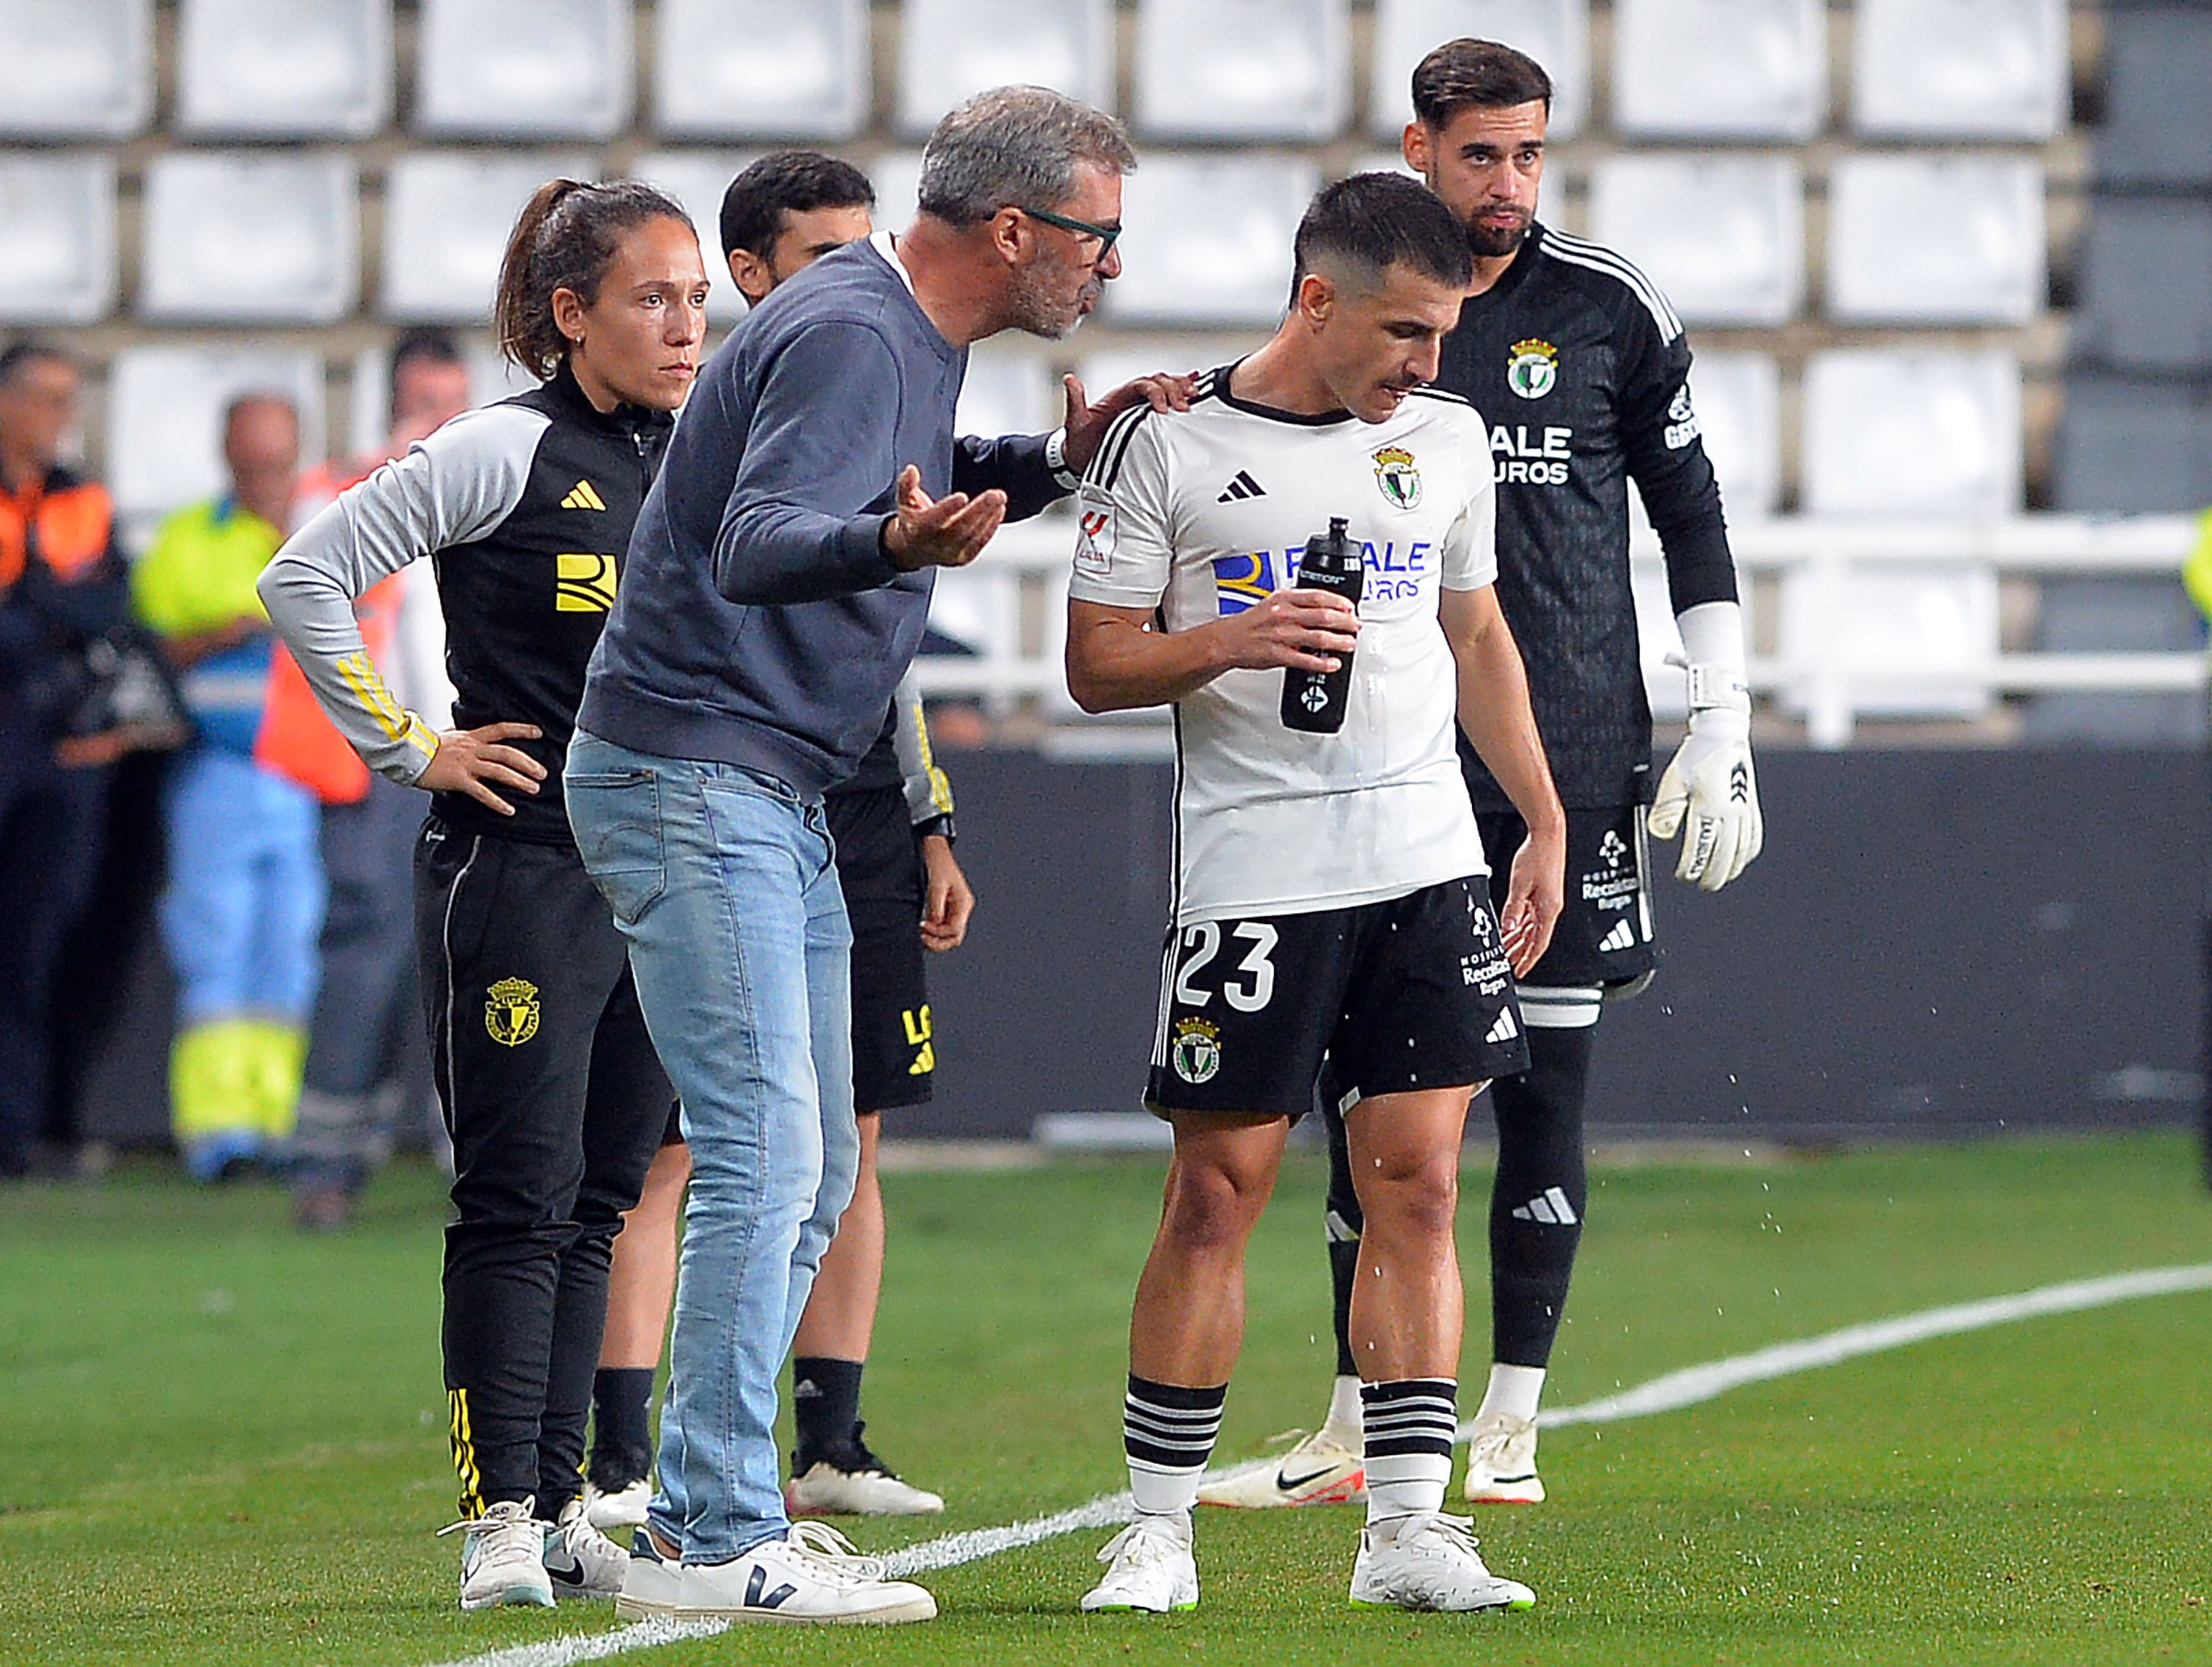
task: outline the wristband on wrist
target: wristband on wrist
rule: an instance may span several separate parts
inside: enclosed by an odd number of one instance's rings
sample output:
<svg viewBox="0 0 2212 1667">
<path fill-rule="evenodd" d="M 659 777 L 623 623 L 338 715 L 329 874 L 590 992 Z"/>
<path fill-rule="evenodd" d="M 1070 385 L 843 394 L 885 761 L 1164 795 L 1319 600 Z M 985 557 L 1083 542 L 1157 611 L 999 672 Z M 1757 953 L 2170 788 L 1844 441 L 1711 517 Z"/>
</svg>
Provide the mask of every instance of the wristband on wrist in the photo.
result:
<svg viewBox="0 0 2212 1667">
<path fill-rule="evenodd" d="M 1066 454 L 1066 431 L 1064 427 L 1054 431 L 1047 438 L 1044 454 L 1047 465 L 1057 483 L 1064 489 L 1073 491 L 1081 485 L 1081 476 L 1069 467 Z"/>
<path fill-rule="evenodd" d="M 934 835 L 944 838 L 949 845 L 957 844 L 957 834 L 951 813 L 941 813 L 914 825 L 913 831 L 917 840 Z"/>
</svg>

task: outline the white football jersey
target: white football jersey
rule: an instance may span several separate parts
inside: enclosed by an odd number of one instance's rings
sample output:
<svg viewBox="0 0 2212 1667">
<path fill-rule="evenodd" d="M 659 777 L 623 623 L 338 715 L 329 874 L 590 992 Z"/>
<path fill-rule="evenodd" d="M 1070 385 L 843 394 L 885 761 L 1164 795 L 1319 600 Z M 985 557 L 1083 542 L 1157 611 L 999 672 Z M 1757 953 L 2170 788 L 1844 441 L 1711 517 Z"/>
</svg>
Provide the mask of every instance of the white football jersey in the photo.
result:
<svg viewBox="0 0 2212 1667">
<path fill-rule="evenodd" d="M 1456 665 L 1438 621 L 1440 589 L 1474 590 L 1494 581 L 1494 474 L 1486 425 L 1463 399 L 1420 389 L 1383 423 L 1289 414 L 1233 398 L 1225 369 L 1207 374 L 1188 412 L 1128 411 L 1110 429 L 1081 488 L 1071 597 L 1102 605 L 1153 609 L 1165 631 L 1181 632 L 1249 608 L 1275 589 L 1293 587 L 1306 541 L 1340 517 L 1366 550 L 1360 633 L 1344 728 L 1328 737 L 1291 730 L 1279 721 L 1283 670 L 1231 670 L 1177 703 L 1176 923 L 1314 912 L 1382 900 L 1487 870 L 1455 749 Z"/>
</svg>

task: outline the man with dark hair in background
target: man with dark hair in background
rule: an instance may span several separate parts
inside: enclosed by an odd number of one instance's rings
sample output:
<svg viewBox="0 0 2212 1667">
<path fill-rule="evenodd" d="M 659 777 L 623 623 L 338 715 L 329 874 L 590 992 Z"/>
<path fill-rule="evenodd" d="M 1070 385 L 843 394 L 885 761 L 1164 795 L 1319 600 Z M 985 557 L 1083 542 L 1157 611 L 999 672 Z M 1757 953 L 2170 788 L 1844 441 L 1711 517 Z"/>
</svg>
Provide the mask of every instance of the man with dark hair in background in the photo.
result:
<svg viewBox="0 0 2212 1667">
<path fill-rule="evenodd" d="M 308 1232 L 330 1232 L 345 1226 L 362 1189 L 389 1153 L 402 1111 L 433 1112 L 435 1101 L 421 1014 L 413 933 L 411 852 L 425 810 L 416 791 L 366 771 L 362 797 L 325 805 L 319 844 L 330 893 L 319 946 L 323 973 L 313 1017 L 289 1176 L 295 1221 Z M 291 524 L 301 525 L 325 504 L 470 407 L 466 361 L 448 331 L 415 328 L 398 336 L 388 359 L 386 427 L 380 445 L 310 471 L 300 482 Z M 443 729 L 446 715 L 430 688 L 443 682 L 443 631 L 429 567 L 416 563 L 382 580 L 358 600 L 356 609 L 372 656 L 387 670 L 395 699 Z"/>
<path fill-rule="evenodd" d="M 1426 389 L 1468 281 L 1469 255 L 1454 219 L 1431 193 L 1400 175 L 1365 173 L 1322 191 L 1298 227 L 1291 310 L 1259 351 L 1202 379 L 1188 414 L 1128 413 L 1115 423 L 1082 487 L 1066 655 L 1071 694 L 1090 712 L 1173 704 L 1177 748 L 1174 897 L 1146 1102 L 1174 1128 L 1162 1221 L 1134 1297 L 1123 1432 L 1136 1517 L 1098 1555 L 1110 1566 L 1082 1608 L 1159 1613 L 1199 1602 L 1190 1521 L 1243 1337 L 1244 1249 L 1325 1058 L 1336 1084 L 1369 1230 L 1350 1321 L 1358 1367 L 1369 1506 L 1349 1588 L 1353 1603 L 1451 1611 L 1530 1606 L 1529 1589 L 1488 1572 L 1462 1519 L 1446 1516 L 1464 1301 L 1453 1235 L 1462 1134 L 1469 1099 L 1483 1082 L 1527 1065 L 1511 978 L 1541 955 L 1559 912 L 1566 829 L 1494 584 L 1492 476 L 1484 421 L 1462 398 Z M 1526 821 L 1493 916 L 1483 850 L 1453 752 L 1454 715 Z M 1289 724 L 1291 672 L 1346 672 L 1340 729 L 1316 735 Z M 1365 577 L 1358 606 L 1304 581 L 1322 527 L 1347 538 Z"/>
<path fill-rule="evenodd" d="M 854 1099 L 860 1143 L 855 1193 L 823 1258 L 792 1346 L 795 1447 L 784 1499 L 792 1515 L 913 1515 L 942 1511 L 942 1497 L 904 1481 L 866 1446 L 860 1395 L 882 1282 L 885 1224 L 877 1163 L 882 1112 L 930 1100 L 936 1058 L 923 949 L 942 952 L 960 943 L 975 900 L 954 854 L 951 785 L 934 764 L 921 700 L 908 680 L 855 774 L 824 795 L 838 876 L 854 933 L 852 976 Z M 650 1398 L 676 1276 L 676 1231 L 690 1166 L 678 1117 L 672 1117 L 665 1143 L 615 1246 L 607 1324 L 594 1390 L 594 1434 L 586 1506 L 601 1528 L 641 1524 L 650 1496 Z M 750 306 L 829 252 L 871 235 L 874 187 L 855 167 L 816 151 L 782 151 L 754 161 L 730 183 L 720 206 L 720 231 L 731 277 Z"/>
<path fill-rule="evenodd" d="M 107 490 L 60 463 L 62 446 L 76 420 L 80 374 L 70 356 L 46 342 L 20 340 L 0 351 L 0 1177 L 24 1174 L 48 1120 L 55 1047 L 54 980 L 66 938 L 86 907 L 100 870 L 108 770 L 126 739 L 82 707 L 85 649 L 129 616 L 124 564 Z"/>
<path fill-rule="evenodd" d="M 1493 1366 L 1471 1436 L 1466 1496 L 1476 1501 L 1535 1502 L 1544 1496 L 1534 1464 L 1539 1397 L 1567 1294 L 1588 1198 L 1582 1118 L 1601 1004 L 1643 989 L 1655 967 L 1645 833 L 1684 840 L 1677 876 L 1716 892 L 1758 856 L 1763 836 L 1752 762 L 1742 621 L 1718 489 L 1703 448 L 1687 381 L 1691 355 L 1682 325 L 1653 282 L 1620 254 L 1535 221 L 1552 84 L 1533 59 L 1497 42 L 1461 39 L 1437 48 L 1416 68 L 1403 155 L 1462 223 L 1474 264 L 1471 292 L 1444 346 L 1437 385 L 1469 399 L 1488 421 L 1498 472 L 1498 597 L 1526 659 L 1532 700 L 1568 815 L 1568 900 L 1549 952 L 1521 981 L 1530 1068 L 1492 1085 L 1499 1150 L 1490 1213 Z M 1328 1230 L 1336 1298 L 1339 1378 L 1328 1418 L 1275 1468 L 1217 1483 L 1204 1497 L 1231 1506 L 1296 1505 L 1355 1497 L 1361 1482 L 1347 1312 L 1363 1225 L 1340 1127 L 1332 1117 Z M 1651 792 L 1651 716 L 1642 676 L 1628 562 L 1627 488 L 1632 477 L 1659 536 L 1688 670 L 1689 736 Z M 1461 759 L 1486 846 L 1510 849 L 1522 827 L 1507 795 L 1462 737 Z"/>
</svg>

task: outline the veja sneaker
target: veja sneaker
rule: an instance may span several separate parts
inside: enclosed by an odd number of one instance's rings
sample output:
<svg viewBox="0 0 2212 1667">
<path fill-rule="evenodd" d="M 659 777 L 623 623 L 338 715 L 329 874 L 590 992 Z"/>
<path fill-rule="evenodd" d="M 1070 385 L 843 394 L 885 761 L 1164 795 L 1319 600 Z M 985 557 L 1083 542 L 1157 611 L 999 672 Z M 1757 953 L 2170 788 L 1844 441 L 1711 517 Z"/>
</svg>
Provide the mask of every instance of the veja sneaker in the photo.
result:
<svg viewBox="0 0 2212 1667">
<path fill-rule="evenodd" d="M 495 1502 L 480 1517 L 453 1524 L 439 1531 L 440 1535 L 460 1532 L 464 1537 L 459 1584 L 459 1605 L 465 1612 L 503 1605 L 554 1606 L 552 1586 L 542 1557 L 544 1526 L 534 1519 L 534 1500 Z"/>
<path fill-rule="evenodd" d="M 1534 1463 L 1538 1435 L 1535 1422 L 1498 1411 L 1480 1418 L 1473 1427 L 1469 1442 L 1468 1470 L 1463 1489 L 1468 1500 L 1486 1503 L 1540 1503 L 1547 1497 Z"/>
<path fill-rule="evenodd" d="M 1534 1607 L 1536 1597 L 1528 1586 L 1491 1574 L 1479 1555 L 1468 1520 L 1431 1512 L 1419 1512 L 1367 1525 L 1354 1567 L 1349 1597 L 1354 1607 L 1390 1607 L 1422 1611 L 1523 1610 Z"/>
<path fill-rule="evenodd" d="M 678 1546 L 662 1540 L 649 1525 L 639 1525 L 633 1533 L 630 1549 L 615 1605 L 619 1619 L 636 1621 L 665 1616 L 672 1613 L 679 1598 L 680 1554 Z"/>
<path fill-rule="evenodd" d="M 1157 1614 L 1196 1608 L 1200 1594 L 1189 1513 L 1184 1512 L 1169 1515 L 1140 1514 L 1099 1551 L 1097 1560 L 1109 1565 L 1107 1574 L 1079 1602 L 1085 1612 L 1139 1612 Z"/>
<path fill-rule="evenodd" d="M 1359 1502 L 1365 1499 L 1363 1452 L 1358 1445 L 1348 1446 L 1325 1429 L 1305 1436 L 1285 1453 L 1279 1464 L 1256 1469 L 1244 1468 L 1201 1487 L 1197 1498 L 1203 1504 L 1243 1508 L 1262 1508 Z"/>
<path fill-rule="evenodd" d="M 842 1536 L 817 1521 L 794 1524 L 784 1538 L 763 1543 L 736 1558 L 719 1564 L 684 1566 L 676 1579 L 675 1602 L 663 1613 L 679 1619 L 717 1618 L 737 1622 L 884 1624 L 930 1620 L 938 1614 L 934 1597 L 919 1585 L 885 1579 L 881 1559 L 860 1556 Z"/>
<path fill-rule="evenodd" d="M 593 1527 L 604 1531 L 623 1527 L 638 1527 L 645 1524 L 653 1490 L 649 1477 L 641 1477 L 616 1490 L 604 1491 L 587 1480 L 581 1496 L 586 1515 Z"/>
<path fill-rule="evenodd" d="M 630 1555 L 591 1523 L 581 1499 L 571 1500 L 562 1512 L 556 1525 L 542 1527 L 542 1561 L 552 1587 L 559 1597 L 612 1600 L 622 1591 Z"/>
</svg>

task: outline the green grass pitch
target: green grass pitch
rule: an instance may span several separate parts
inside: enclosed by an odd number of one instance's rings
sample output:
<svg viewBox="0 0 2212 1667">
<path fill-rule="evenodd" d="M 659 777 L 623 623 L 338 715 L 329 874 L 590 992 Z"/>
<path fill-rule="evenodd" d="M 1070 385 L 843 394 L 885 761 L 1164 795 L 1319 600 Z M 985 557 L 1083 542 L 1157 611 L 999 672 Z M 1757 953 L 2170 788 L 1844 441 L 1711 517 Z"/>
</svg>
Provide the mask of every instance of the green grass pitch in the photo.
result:
<svg viewBox="0 0 2212 1667">
<path fill-rule="evenodd" d="M 2198 1292 L 2001 1326 L 1745 1388 L 1674 1414 L 1548 1433 L 1541 1455 L 1551 1503 L 1480 1513 L 1485 1556 L 1540 1593 L 1523 1616 L 1421 1617 L 1351 1610 L 1345 1603 L 1357 1510 L 1200 1514 L 1201 1609 L 1165 1620 L 1075 1614 L 1104 1532 L 1076 1534 L 927 1577 L 944 1611 L 934 1624 L 886 1630 L 751 1628 L 617 1658 L 664 1667 L 729 1662 L 1696 1664 L 2066 1664 L 2212 1661 L 2212 1294 Z M 435 1343 L 441 1198 L 428 1172 L 403 1165 L 380 1181 L 355 1232 L 303 1240 L 276 1191 L 191 1191 L 164 1169 L 128 1167 L 102 1184 L 0 1191 L 0 1664 L 435 1664 L 617 1626 L 606 1608 L 460 1615 L 453 1603 L 454 1541 L 431 1537 L 453 1511 Z M 1866 1320 L 2130 1269 L 2212 1261 L 2212 1207 L 2179 1136 L 1875 1151 L 1756 1165 L 1602 1168 L 1548 1402 L 1564 1407 L 1678 1368 Z M 1048 1513 L 1122 1486 L 1117 1428 L 1128 1296 L 1158 1212 L 1158 1162 L 1095 1160 L 1020 1172 L 895 1174 L 890 1276 L 867 1393 L 871 1441 L 951 1505 L 943 1519 L 847 1525 L 869 1550 Z M 1255 1454 L 1270 1434 L 1320 1415 L 1330 1370 L 1316 1160 L 1294 1157 L 1253 1249 L 1246 1355 L 1231 1390 L 1220 1457 Z M 1474 1401 L 1485 1355 L 1480 1172 L 1468 1173 L 1463 1236 L 1477 1296 L 1464 1377 Z"/>
</svg>

